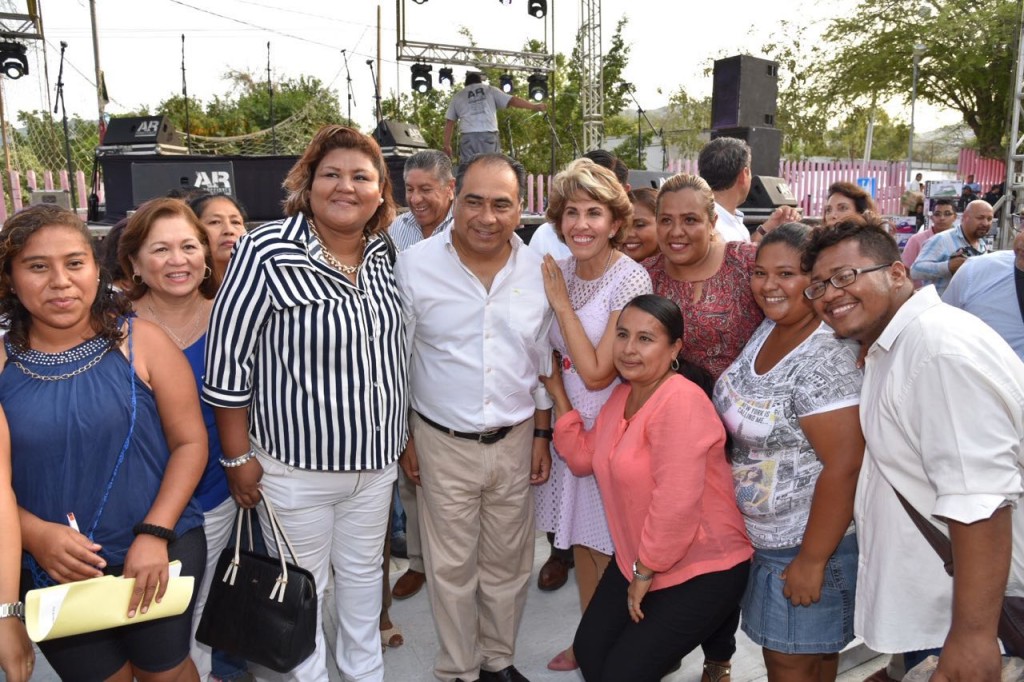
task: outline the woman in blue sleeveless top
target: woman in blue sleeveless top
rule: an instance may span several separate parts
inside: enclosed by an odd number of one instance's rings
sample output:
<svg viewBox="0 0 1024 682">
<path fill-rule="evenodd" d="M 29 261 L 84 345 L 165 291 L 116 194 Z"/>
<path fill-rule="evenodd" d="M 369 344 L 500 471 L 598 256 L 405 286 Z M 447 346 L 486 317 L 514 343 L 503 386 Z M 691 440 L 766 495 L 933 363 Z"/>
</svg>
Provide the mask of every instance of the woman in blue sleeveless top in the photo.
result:
<svg viewBox="0 0 1024 682">
<path fill-rule="evenodd" d="M 205 368 L 205 349 L 212 302 L 217 286 L 215 282 L 215 263 L 207 232 L 189 206 L 179 199 L 159 198 L 143 203 L 129 220 L 118 245 L 121 268 L 133 282 L 125 291 L 138 317 L 157 324 L 184 354 L 188 361 L 199 390 Z M 202 412 L 208 435 L 209 459 L 195 495 L 204 513 L 204 527 L 207 543 L 207 564 L 202 584 L 197 584 L 196 606 L 193 617 L 193 632 L 198 626 L 220 554 L 234 537 L 233 530 L 237 507 L 228 490 L 227 479 L 220 462 L 223 455 L 212 407 L 202 402 Z M 211 648 L 192 639 L 191 655 L 202 680 L 214 673 L 214 679 L 243 677 L 246 670 L 245 659 L 230 657 L 230 664 L 215 672 Z"/>
<path fill-rule="evenodd" d="M 181 560 L 183 573 L 201 580 L 205 559 L 202 512 L 192 495 L 208 459 L 206 436 L 194 383 L 179 380 L 190 370 L 184 357 L 155 325 L 128 317 L 128 302 L 110 290 L 108 277 L 99 270 L 87 229 L 73 213 L 53 207 L 35 206 L 10 217 L 0 232 L 0 323 L 10 327 L 3 343 L 0 400 L 11 425 L 13 485 L 20 508 L 25 565 L 36 587 L 114 574 L 136 579 L 136 589 L 128 608 L 129 617 L 146 610 L 168 581 L 168 561 Z M 41 650 L 63 680 L 198 680 L 188 653 L 192 607 L 180 616 L 40 643 Z"/>
</svg>

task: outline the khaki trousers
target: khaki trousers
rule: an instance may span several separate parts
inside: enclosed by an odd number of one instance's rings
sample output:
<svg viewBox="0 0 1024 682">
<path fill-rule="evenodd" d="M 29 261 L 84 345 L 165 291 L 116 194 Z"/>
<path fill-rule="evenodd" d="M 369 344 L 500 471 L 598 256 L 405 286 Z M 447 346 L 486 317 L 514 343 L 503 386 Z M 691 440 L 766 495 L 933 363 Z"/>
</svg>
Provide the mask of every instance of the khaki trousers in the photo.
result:
<svg viewBox="0 0 1024 682">
<path fill-rule="evenodd" d="M 418 499 L 428 591 L 440 647 L 435 663 L 435 674 L 440 680 L 476 679 L 481 667 L 495 672 L 513 664 L 515 641 L 527 594 L 534 553 L 533 501 L 529 483 L 533 435 L 533 419 L 518 425 L 502 440 L 489 446 L 450 436 L 427 425 L 415 413 L 411 421 L 422 484 Z"/>
</svg>

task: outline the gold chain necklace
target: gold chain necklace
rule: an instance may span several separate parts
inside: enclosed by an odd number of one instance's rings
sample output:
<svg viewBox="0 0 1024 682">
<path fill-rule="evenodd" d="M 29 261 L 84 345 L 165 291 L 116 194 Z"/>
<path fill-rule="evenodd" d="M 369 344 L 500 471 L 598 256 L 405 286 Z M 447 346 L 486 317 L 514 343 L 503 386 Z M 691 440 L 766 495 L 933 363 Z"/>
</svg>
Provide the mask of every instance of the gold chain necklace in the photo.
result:
<svg viewBox="0 0 1024 682">
<path fill-rule="evenodd" d="M 166 324 L 159 318 L 155 310 L 151 304 L 147 302 L 146 307 L 153 321 L 159 325 L 181 349 L 185 349 L 189 345 L 185 340 L 193 340 L 199 327 L 199 323 L 202 310 L 202 302 L 191 321 L 187 324 L 188 330 L 184 338 L 180 337 Z"/>
<path fill-rule="evenodd" d="M 324 258 L 328 265 L 347 275 L 353 275 L 357 274 L 362 264 L 362 256 L 360 256 L 360 262 L 355 265 L 349 265 L 341 263 L 328 248 L 316 228 L 315 224 L 311 218 L 307 218 L 312 233 L 321 247 Z M 366 239 L 364 235 L 362 239 L 362 244 L 365 245 Z"/>
</svg>

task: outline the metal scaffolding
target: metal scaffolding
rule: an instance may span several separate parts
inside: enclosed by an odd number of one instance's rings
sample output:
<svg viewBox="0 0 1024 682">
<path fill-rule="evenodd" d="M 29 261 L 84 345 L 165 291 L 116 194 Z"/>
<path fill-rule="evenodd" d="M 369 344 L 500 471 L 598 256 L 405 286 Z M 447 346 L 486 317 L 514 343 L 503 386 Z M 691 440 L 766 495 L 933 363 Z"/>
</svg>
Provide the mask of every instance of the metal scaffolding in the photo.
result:
<svg viewBox="0 0 1024 682">
<path fill-rule="evenodd" d="M 410 62 L 433 63 L 447 65 L 466 65 L 481 68 L 500 68 L 511 71 L 538 72 L 549 73 L 554 70 L 555 59 L 553 54 L 509 51 L 489 49 L 473 46 L 461 46 L 405 40 L 405 0 L 397 0 L 397 20 L 398 36 L 396 53 L 398 62 Z M 547 17 L 553 16 L 553 3 Z"/>
<path fill-rule="evenodd" d="M 583 68 L 581 88 L 581 98 L 583 129 L 583 143 L 584 151 L 590 151 L 602 147 L 604 141 L 603 88 L 603 65 L 601 33 L 601 0 L 581 0 L 581 20 L 580 31 L 582 38 L 582 56 Z"/>
<path fill-rule="evenodd" d="M 1004 197 L 996 204 L 1002 203 L 997 249 L 1011 249 L 1013 233 L 1011 228 L 1013 216 L 1013 204 L 1023 208 L 1024 192 L 1024 138 L 1020 131 L 1022 107 L 1022 96 L 1024 96 L 1024 5 L 1022 5 L 1022 13 L 1018 28 L 1017 49 L 1017 60 L 1011 94 L 1012 115 L 1006 166 L 1006 181 L 1004 189 Z"/>
</svg>

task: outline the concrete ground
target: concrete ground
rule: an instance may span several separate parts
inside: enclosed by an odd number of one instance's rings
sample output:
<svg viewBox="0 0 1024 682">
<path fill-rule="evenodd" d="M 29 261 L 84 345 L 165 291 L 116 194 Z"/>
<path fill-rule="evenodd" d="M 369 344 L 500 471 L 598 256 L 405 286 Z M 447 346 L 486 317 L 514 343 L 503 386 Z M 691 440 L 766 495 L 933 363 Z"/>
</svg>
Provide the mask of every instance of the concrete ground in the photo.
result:
<svg viewBox="0 0 1024 682">
<path fill-rule="evenodd" d="M 578 598 L 573 575 L 562 589 L 549 593 L 537 590 L 535 576 L 549 553 L 544 535 L 538 533 L 535 557 L 535 570 L 517 643 L 516 667 L 533 682 L 582 682 L 583 678 L 578 672 L 552 672 L 545 665 L 557 652 L 569 644 L 579 619 Z M 391 610 L 392 620 L 404 631 L 405 645 L 384 653 L 386 682 L 431 682 L 435 679 L 432 673 L 436 639 L 427 596 L 425 590 L 410 599 L 395 602 Z M 839 682 L 859 682 L 883 666 L 887 659 L 855 643 L 841 655 Z M 767 679 L 759 648 L 740 632 L 737 636 L 738 650 L 733 659 L 733 682 L 761 682 Z M 680 670 L 664 678 L 665 682 L 698 682 L 701 674 L 702 653 L 698 650 L 686 657 Z M 37 682 L 52 682 L 59 679 L 40 654 L 32 681 Z M 393 559 L 390 579 L 394 583 L 408 565 L 405 560 Z M 341 680 L 336 670 L 331 670 L 331 680 Z M 328 618 L 328 631 L 335 625 Z"/>
</svg>

